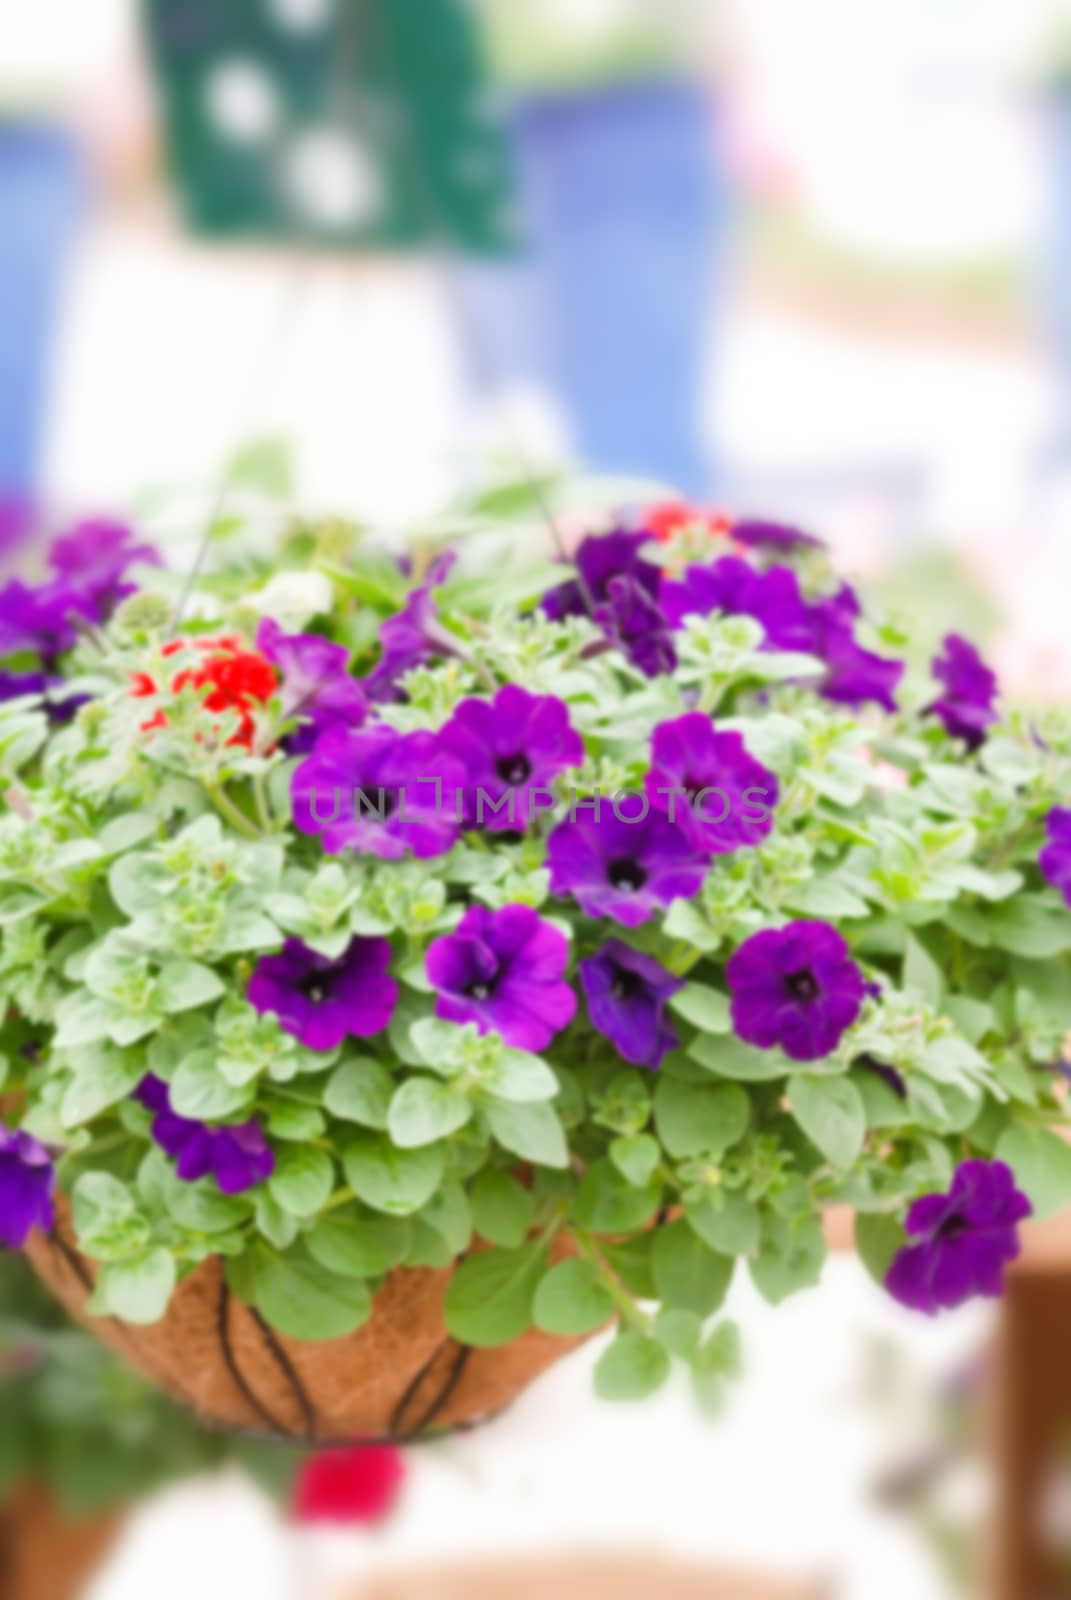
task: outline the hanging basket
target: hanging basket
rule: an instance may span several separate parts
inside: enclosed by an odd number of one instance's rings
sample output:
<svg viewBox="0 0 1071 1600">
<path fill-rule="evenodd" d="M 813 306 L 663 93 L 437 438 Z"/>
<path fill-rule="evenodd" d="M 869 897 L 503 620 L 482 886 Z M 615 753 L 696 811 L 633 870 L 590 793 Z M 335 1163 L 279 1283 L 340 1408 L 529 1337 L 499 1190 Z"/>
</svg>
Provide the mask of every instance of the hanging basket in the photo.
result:
<svg viewBox="0 0 1071 1600">
<path fill-rule="evenodd" d="M 95 1318 L 86 1310 L 95 1279 L 93 1265 L 73 1246 L 68 1208 L 60 1206 L 52 1234 L 33 1233 L 26 1250 L 35 1272 L 70 1312 L 134 1367 L 211 1426 L 258 1436 L 321 1444 L 366 1439 L 408 1440 L 474 1426 L 500 1412 L 539 1375 L 584 1340 L 529 1331 L 509 1344 L 484 1350 L 462 1345 L 446 1332 L 442 1307 L 453 1269 L 401 1268 L 389 1274 L 375 1299 L 372 1316 L 360 1329 L 340 1339 L 311 1342 L 284 1337 L 229 1291 L 220 1257 L 205 1260 L 177 1289 L 161 1322 L 138 1327 L 113 1318 Z M 553 1258 L 571 1254 L 567 1241 L 559 1241 Z"/>
</svg>

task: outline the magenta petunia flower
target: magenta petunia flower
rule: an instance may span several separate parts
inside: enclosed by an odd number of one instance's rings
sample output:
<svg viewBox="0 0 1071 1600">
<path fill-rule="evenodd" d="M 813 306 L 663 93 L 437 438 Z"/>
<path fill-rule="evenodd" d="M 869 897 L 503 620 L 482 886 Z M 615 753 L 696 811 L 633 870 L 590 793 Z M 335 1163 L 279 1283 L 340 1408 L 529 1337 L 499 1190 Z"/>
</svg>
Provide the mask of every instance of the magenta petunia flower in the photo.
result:
<svg viewBox="0 0 1071 1600">
<path fill-rule="evenodd" d="M 380 660 L 362 684 L 369 700 L 378 703 L 396 701 L 404 697 L 399 682 L 406 673 L 436 658 L 450 655 L 454 648 L 448 632 L 439 622 L 434 591 L 444 583 L 457 559 L 455 552 L 446 551 L 433 561 L 422 584 L 410 592 L 401 611 L 385 621 L 379 629 Z"/>
<path fill-rule="evenodd" d="M 51 1159 L 43 1146 L 28 1133 L 0 1125 L 0 1244 L 11 1249 L 21 1249 L 34 1227 L 47 1231 L 52 1227 L 54 1216 L 55 1173 Z"/>
<path fill-rule="evenodd" d="M 709 866 L 709 855 L 691 843 L 682 829 L 651 809 L 642 818 L 636 799 L 648 806 L 645 796 L 631 796 L 621 805 L 622 817 L 614 816 L 609 800 L 593 802 L 598 811 L 580 813 L 559 823 L 549 835 L 547 860 L 552 893 L 573 896 L 589 916 L 609 918 L 626 926 L 637 926 L 679 898 L 690 898 L 700 890 Z M 634 810 L 638 820 L 629 820 Z"/>
<path fill-rule="evenodd" d="M 447 749 L 438 735 L 423 731 L 404 734 L 379 723 L 357 732 L 334 727 L 320 737 L 313 753 L 296 768 L 290 783 L 295 826 L 302 832 L 321 835 L 325 850 L 332 854 L 349 849 L 391 860 L 411 854 L 422 860 L 447 853 L 458 838 L 466 774 L 463 764 Z"/>
<path fill-rule="evenodd" d="M 745 1042 L 765 1049 L 780 1047 L 793 1061 L 814 1061 L 830 1054 L 859 1015 L 867 989 L 861 971 L 851 957 L 845 940 L 831 924 L 818 921 L 797 921 L 779 929 L 767 929 L 754 934 L 739 947 L 727 963 L 726 974 L 732 997 L 731 1012 L 734 1029 Z"/>
<path fill-rule="evenodd" d="M 350 1037 L 368 1037 L 384 1031 L 391 1020 L 399 989 L 389 972 L 392 950 L 387 939 L 355 936 L 340 957 L 331 958 L 309 948 L 298 938 L 288 938 L 279 953 L 259 958 L 247 988 L 247 1000 L 259 1012 L 276 1014 L 281 1027 L 311 1050 L 331 1050 Z"/>
<path fill-rule="evenodd" d="M 142 1080 L 135 1097 L 155 1114 L 150 1131 L 155 1142 L 176 1164 L 176 1174 L 182 1181 L 193 1182 L 210 1175 L 214 1177 L 221 1192 L 230 1195 L 239 1194 L 269 1178 L 275 1169 L 275 1158 L 255 1118 L 241 1124 L 212 1127 L 197 1120 L 183 1117 L 173 1111 L 167 1084 L 151 1074 Z"/>
<path fill-rule="evenodd" d="M 995 705 L 999 691 L 997 678 L 971 643 L 957 634 L 948 634 L 943 641 L 943 653 L 937 656 L 932 665 L 933 674 L 943 686 L 944 692 L 927 709 L 941 719 L 950 735 L 963 739 L 971 750 L 977 749 L 984 741 L 988 729 L 999 720 Z"/>
<path fill-rule="evenodd" d="M 501 688 L 492 700 L 468 699 L 460 703 L 439 735 L 444 745 L 465 767 L 464 819 L 467 826 L 483 826 L 492 831 L 524 830 L 541 803 L 548 804 L 547 794 L 539 795 L 564 769 L 582 765 L 585 753 L 582 739 L 571 724 L 566 704 L 554 696 L 536 696 L 513 684 Z"/>
<path fill-rule="evenodd" d="M 1060 891 L 1066 903 L 1071 907 L 1071 809 L 1055 807 L 1050 811 L 1046 820 L 1046 843 L 1039 856 L 1039 865 L 1047 882 Z"/>
<path fill-rule="evenodd" d="M 578 970 L 592 1026 L 612 1042 L 619 1054 L 633 1064 L 653 1070 L 659 1068 L 666 1054 L 677 1047 L 680 1037 L 666 1015 L 667 1001 L 682 988 L 684 980 L 673 975 L 658 960 L 612 938 L 595 955 L 580 961 Z"/>
<path fill-rule="evenodd" d="M 790 552 L 807 548 L 824 548 L 824 541 L 792 525 L 756 518 L 745 518 L 733 522 L 730 535 L 734 541 L 749 548 L 764 551 Z"/>
<path fill-rule="evenodd" d="M 894 1298 L 909 1308 L 930 1315 L 957 1306 L 976 1296 L 995 1298 L 1003 1292 L 1005 1265 L 1018 1257 L 1021 1248 L 1018 1225 L 1033 1213 L 1029 1200 L 1016 1188 L 1014 1174 L 1004 1163 L 969 1160 L 958 1166 L 948 1194 L 931 1194 L 917 1200 L 907 1215 L 906 1230 L 913 1241 L 898 1251 L 886 1278 L 886 1286 Z"/>
<path fill-rule="evenodd" d="M 778 779 L 749 753 L 738 731 L 716 731 L 710 716 L 696 710 L 657 726 L 653 732 L 651 766 L 643 783 L 652 807 L 680 828 L 697 849 L 716 855 L 755 845 L 770 834 L 773 824 L 772 814 L 779 797 Z"/>
<path fill-rule="evenodd" d="M 263 618 L 258 627 L 255 643 L 258 650 L 281 674 L 282 715 L 286 718 L 301 717 L 301 724 L 287 737 L 286 746 L 293 753 L 306 753 L 313 749 L 319 737 L 333 727 L 359 728 L 368 716 L 368 702 L 360 683 L 349 671 L 349 654 L 345 647 L 316 635 L 286 633 L 273 618 Z"/>
<path fill-rule="evenodd" d="M 475 905 L 466 912 L 454 933 L 433 940 L 426 953 L 426 973 L 437 993 L 436 1016 L 460 1024 L 475 1023 L 481 1032 L 498 1032 L 509 1047 L 540 1052 L 574 1018 L 577 997 L 564 977 L 570 952 L 566 936 L 526 905 L 509 905 L 495 911 Z"/>
</svg>

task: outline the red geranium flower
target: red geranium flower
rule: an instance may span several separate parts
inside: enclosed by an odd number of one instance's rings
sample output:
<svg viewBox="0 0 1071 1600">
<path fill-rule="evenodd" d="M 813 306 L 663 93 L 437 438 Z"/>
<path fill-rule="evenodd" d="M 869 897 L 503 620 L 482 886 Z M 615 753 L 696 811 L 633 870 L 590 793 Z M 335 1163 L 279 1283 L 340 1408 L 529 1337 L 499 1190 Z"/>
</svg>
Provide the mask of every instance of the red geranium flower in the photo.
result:
<svg viewBox="0 0 1071 1600">
<path fill-rule="evenodd" d="M 276 671 L 261 654 L 245 647 L 239 637 L 229 635 L 173 642 L 164 647 L 163 656 L 171 657 L 192 645 L 206 657 L 200 665 L 183 669 L 171 680 L 171 691 L 177 693 L 189 685 L 210 689 L 204 700 L 205 709 L 215 712 L 236 711 L 240 719 L 238 730 L 226 743 L 251 749 L 255 733 L 254 706 L 266 704 L 279 685 Z M 153 697 L 159 692 L 155 681 L 148 673 L 134 673 L 130 693 L 135 698 Z M 166 726 L 166 716 L 161 709 L 142 725 L 143 732 Z"/>
<path fill-rule="evenodd" d="M 298 1473 L 293 1492 L 293 1512 L 297 1521 L 305 1524 L 322 1523 L 371 1526 L 383 1521 L 395 1507 L 403 1485 L 407 1469 L 403 1453 L 395 1445 L 369 1444 L 322 1452 L 308 1459 Z"/>
<path fill-rule="evenodd" d="M 732 521 L 725 513 L 707 511 L 691 506 L 684 502 L 665 502 L 650 508 L 645 519 L 647 527 L 659 542 L 668 542 L 677 533 L 689 526 L 697 524 L 704 526 L 711 536 L 721 538 L 731 536 Z"/>
</svg>

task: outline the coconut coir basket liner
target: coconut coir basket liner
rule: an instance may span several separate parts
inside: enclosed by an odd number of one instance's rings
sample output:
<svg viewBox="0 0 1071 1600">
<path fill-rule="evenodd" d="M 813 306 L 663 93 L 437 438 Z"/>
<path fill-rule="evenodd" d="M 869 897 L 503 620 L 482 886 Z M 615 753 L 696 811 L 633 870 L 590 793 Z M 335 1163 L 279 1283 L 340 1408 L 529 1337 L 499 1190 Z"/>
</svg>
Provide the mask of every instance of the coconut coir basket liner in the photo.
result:
<svg viewBox="0 0 1071 1600">
<path fill-rule="evenodd" d="M 213 1426 L 259 1435 L 321 1443 L 366 1439 L 406 1440 L 480 1423 L 504 1408 L 547 1368 L 583 1341 L 530 1331 L 506 1346 L 480 1350 L 459 1343 L 445 1332 L 443 1302 L 453 1269 L 401 1268 L 389 1274 L 375 1298 L 372 1317 L 359 1329 L 343 1338 L 320 1342 L 297 1341 L 275 1332 L 261 1316 L 230 1294 L 219 1258 L 207 1259 L 177 1287 L 163 1320 L 145 1328 L 87 1314 L 86 1305 L 93 1288 L 94 1267 L 73 1245 L 69 1209 L 61 1202 L 52 1234 L 33 1233 L 26 1250 L 35 1272 L 69 1311 L 135 1368 Z M 570 1253 L 569 1243 L 559 1238 L 551 1255 L 555 1260 Z"/>
</svg>

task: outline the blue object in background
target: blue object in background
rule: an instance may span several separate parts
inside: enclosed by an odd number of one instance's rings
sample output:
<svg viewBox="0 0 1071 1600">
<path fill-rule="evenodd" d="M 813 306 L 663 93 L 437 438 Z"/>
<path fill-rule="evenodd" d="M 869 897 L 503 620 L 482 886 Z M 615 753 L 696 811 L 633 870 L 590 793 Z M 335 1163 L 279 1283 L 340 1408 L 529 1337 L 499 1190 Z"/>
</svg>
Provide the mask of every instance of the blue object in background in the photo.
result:
<svg viewBox="0 0 1071 1600">
<path fill-rule="evenodd" d="M 0 120 L 0 495 L 31 496 L 37 488 L 42 430 L 57 308 L 62 279 L 81 209 L 82 173 L 75 146 L 64 130 L 44 124 Z"/>
<path fill-rule="evenodd" d="M 562 410 L 584 465 L 601 472 L 653 476 L 699 500 L 713 493 L 717 474 L 702 432 L 702 408 L 731 203 L 727 181 L 719 167 L 716 105 L 697 87 L 667 79 L 529 96 L 517 108 L 516 147 L 528 257 L 514 266 L 487 264 L 462 271 L 468 314 L 479 327 L 489 366 L 500 383 L 526 379 L 547 387 Z"/>
</svg>

